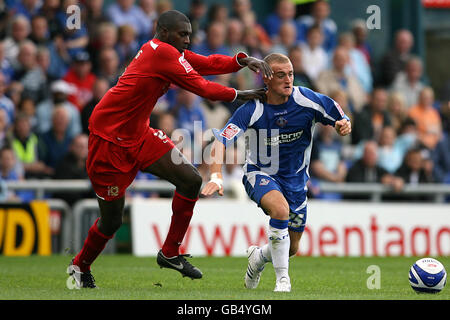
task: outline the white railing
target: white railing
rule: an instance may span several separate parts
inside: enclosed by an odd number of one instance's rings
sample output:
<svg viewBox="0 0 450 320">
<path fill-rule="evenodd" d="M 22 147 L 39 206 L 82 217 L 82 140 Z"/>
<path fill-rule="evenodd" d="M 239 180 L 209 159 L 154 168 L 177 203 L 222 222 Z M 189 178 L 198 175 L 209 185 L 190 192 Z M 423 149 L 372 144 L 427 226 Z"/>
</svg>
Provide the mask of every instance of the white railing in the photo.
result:
<svg viewBox="0 0 450 320">
<path fill-rule="evenodd" d="M 383 195 L 398 195 L 403 197 L 424 196 L 432 197 L 435 202 L 444 202 L 446 196 L 450 195 L 450 184 L 425 184 L 405 185 L 404 189 L 398 193 L 394 193 L 391 187 L 380 184 L 358 183 L 321 183 L 319 186 L 321 192 L 328 192 L 339 193 L 343 195 L 362 195 L 369 196 L 371 201 L 380 201 Z M 44 198 L 45 193 L 58 192 L 79 192 L 88 191 L 92 188 L 89 180 L 53 180 L 50 179 L 46 180 L 6 181 L 7 189 L 12 191 L 23 190 L 32 190 L 36 192 L 36 198 L 40 199 Z M 140 181 L 138 180 L 133 182 L 129 189 L 133 191 L 148 192 L 152 191 L 157 192 L 165 192 L 174 190 L 174 186 L 168 182 L 161 180 L 144 180 Z"/>
<path fill-rule="evenodd" d="M 71 207 L 64 201 L 60 199 L 46 199 L 51 209 L 58 210 L 62 212 L 61 246 L 60 253 L 64 254 L 77 252 L 83 244 L 83 240 L 92 222 L 88 223 L 87 228 L 83 222 L 84 217 L 94 219 L 95 217 L 85 215 L 94 210 L 98 210 L 98 204 L 96 199 L 83 199 L 78 201 Z M 43 199 L 46 193 L 59 192 L 71 192 L 75 193 L 88 191 L 92 188 L 89 180 L 29 180 L 25 181 L 15 181 L 6 183 L 8 189 L 12 191 L 29 190 L 36 192 L 36 199 Z M 319 186 L 321 192 L 326 192 L 339 193 L 343 195 L 351 195 L 368 196 L 370 201 L 381 201 L 383 195 L 394 195 L 393 190 L 387 186 L 380 184 L 352 183 L 321 183 Z M 416 196 L 428 196 L 436 202 L 444 203 L 446 196 L 450 196 L 450 185 L 444 184 L 420 184 L 418 185 L 406 185 L 402 191 L 398 194 L 405 198 Z M 166 181 L 158 180 L 150 181 L 135 181 L 128 190 L 143 192 L 165 192 L 174 190 L 174 186 Z M 112 243 L 107 251 L 111 253 L 115 252 L 114 244 Z M 127 201 L 126 205 L 130 205 Z M 97 212 L 94 216 L 98 216 Z"/>
</svg>

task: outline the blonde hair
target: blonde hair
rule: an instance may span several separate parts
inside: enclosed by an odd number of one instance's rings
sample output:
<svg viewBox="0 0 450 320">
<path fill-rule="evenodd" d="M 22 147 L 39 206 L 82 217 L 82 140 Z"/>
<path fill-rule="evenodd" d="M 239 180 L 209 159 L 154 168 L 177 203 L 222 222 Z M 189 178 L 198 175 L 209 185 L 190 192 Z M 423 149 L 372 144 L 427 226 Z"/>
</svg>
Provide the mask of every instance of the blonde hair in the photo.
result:
<svg viewBox="0 0 450 320">
<path fill-rule="evenodd" d="M 272 53 L 268 55 L 264 58 L 264 60 L 265 62 L 270 65 L 276 63 L 290 63 L 290 60 L 286 55 L 278 53 Z"/>
</svg>

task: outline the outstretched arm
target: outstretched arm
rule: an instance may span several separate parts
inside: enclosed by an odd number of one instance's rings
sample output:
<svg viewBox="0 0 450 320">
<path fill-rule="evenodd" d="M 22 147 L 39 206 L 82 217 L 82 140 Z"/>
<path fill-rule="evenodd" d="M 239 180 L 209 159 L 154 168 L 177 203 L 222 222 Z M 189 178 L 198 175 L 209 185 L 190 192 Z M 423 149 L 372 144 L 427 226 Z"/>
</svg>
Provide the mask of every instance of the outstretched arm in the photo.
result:
<svg viewBox="0 0 450 320">
<path fill-rule="evenodd" d="M 239 90 L 221 85 L 222 84 L 212 82 L 205 79 L 198 73 L 196 66 L 192 65 L 177 51 L 171 50 L 171 47 L 162 47 L 157 50 L 159 60 L 154 66 L 156 72 L 161 78 L 198 95 L 209 100 L 218 100 L 231 102 L 237 99 L 245 101 L 256 99 L 264 101 L 266 96 L 264 89 Z M 217 59 L 233 60 L 233 57 L 216 55 L 222 57 Z M 189 52 L 194 57 L 201 57 L 208 60 L 208 58 Z M 241 68 L 235 60 L 233 63 Z M 186 56 L 190 55 L 186 51 Z"/>
<path fill-rule="evenodd" d="M 224 158 L 225 151 L 225 147 L 222 143 L 217 140 L 215 140 L 212 147 L 211 152 L 211 158 L 213 162 L 210 166 L 210 171 L 211 175 L 210 180 L 203 188 L 201 192 L 202 196 L 210 196 L 217 192 L 222 197 L 224 193 L 223 187 L 222 166 Z"/>
<path fill-rule="evenodd" d="M 257 73 L 262 72 L 264 76 L 270 79 L 273 75 L 273 72 L 270 67 L 265 61 L 253 57 L 249 57 L 246 53 L 241 52 L 232 57 L 219 54 L 215 54 L 207 56 L 200 55 L 188 50 L 184 50 L 184 56 L 185 58 L 199 74 L 203 76 L 210 75 L 224 74 L 236 72 L 242 68 L 247 66 L 248 68 Z"/>
</svg>

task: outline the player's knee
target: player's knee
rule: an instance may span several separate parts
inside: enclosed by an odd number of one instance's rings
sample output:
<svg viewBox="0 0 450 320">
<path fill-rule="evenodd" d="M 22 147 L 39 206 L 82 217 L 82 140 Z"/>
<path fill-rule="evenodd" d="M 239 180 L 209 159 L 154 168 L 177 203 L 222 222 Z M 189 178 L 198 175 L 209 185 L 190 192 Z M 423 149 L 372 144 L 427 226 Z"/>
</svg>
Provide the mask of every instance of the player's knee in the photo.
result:
<svg viewBox="0 0 450 320">
<path fill-rule="evenodd" d="M 184 191 L 184 193 L 189 194 L 195 197 L 197 196 L 200 190 L 202 183 L 202 178 L 197 169 L 193 168 L 192 172 L 182 180 L 179 186 L 176 188 L 181 190 L 179 191 Z"/>
<path fill-rule="evenodd" d="M 270 214 L 271 218 L 277 219 L 280 220 L 288 220 L 289 218 L 289 206 L 285 203 L 281 203 L 283 202 L 279 203 L 276 203 L 271 206 L 270 210 Z"/>
<path fill-rule="evenodd" d="M 202 184 L 202 178 L 197 169 L 195 169 L 195 173 L 193 175 L 192 182 L 191 180 L 192 185 L 192 189 L 196 191 L 198 193 L 200 191 Z"/>
</svg>

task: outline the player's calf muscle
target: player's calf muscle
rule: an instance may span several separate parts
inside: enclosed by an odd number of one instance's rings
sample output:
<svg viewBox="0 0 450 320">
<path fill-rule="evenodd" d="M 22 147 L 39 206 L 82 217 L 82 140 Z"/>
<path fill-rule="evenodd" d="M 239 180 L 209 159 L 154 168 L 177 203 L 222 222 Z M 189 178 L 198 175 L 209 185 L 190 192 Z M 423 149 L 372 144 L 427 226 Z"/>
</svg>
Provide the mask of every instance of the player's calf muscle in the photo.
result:
<svg viewBox="0 0 450 320">
<path fill-rule="evenodd" d="M 294 256 L 298 251 L 299 247 L 299 243 L 303 232 L 299 232 L 289 231 L 290 239 L 290 243 L 289 256 Z"/>
</svg>

